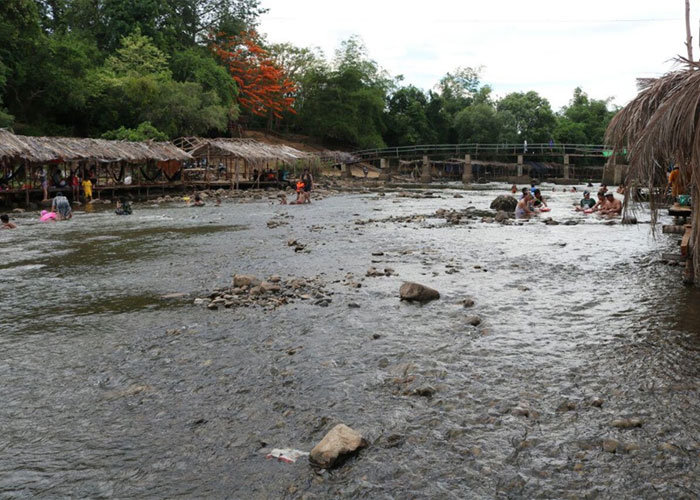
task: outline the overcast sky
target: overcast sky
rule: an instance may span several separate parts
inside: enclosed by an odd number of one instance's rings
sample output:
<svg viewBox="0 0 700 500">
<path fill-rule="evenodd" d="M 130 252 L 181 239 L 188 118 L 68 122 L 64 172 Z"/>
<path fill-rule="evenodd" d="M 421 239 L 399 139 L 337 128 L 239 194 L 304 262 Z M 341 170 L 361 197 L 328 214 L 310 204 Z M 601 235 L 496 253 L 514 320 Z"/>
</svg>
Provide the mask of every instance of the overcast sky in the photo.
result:
<svg viewBox="0 0 700 500">
<path fill-rule="evenodd" d="M 510 92 L 534 90 L 549 100 L 555 110 L 568 103 L 576 86 L 581 86 L 591 97 L 599 99 L 613 98 L 616 104 L 623 105 L 636 95 L 635 78 L 659 76 L 673 67 L 671 59 L 678 54 L 685 54 L 684 0 L 588 0 L 584 2 L 561 0 L 503 0 L 457 1 L 437 0 L 417 2 L 410 0 L 356 0 L 349 2 L 326 0 L 262 0 L 262 5 L 270 10 L 262 17 L 260 30 L 272 42 L 290 42 L 297 46 L 320 47 L 330 58 L 341 41 L 354 34 L 362 38 L 371 57 L 393 76 L 404 75 L 404 84 L 413 84 L 425 90 L 433 88 L 442 76 L 459 66 L 483 67 L 482 81 L 492 87 L 498 97 Z M 699 57 L 698 36 L 699 2 L 693 2 L 694 56 Z"/>
</svg>

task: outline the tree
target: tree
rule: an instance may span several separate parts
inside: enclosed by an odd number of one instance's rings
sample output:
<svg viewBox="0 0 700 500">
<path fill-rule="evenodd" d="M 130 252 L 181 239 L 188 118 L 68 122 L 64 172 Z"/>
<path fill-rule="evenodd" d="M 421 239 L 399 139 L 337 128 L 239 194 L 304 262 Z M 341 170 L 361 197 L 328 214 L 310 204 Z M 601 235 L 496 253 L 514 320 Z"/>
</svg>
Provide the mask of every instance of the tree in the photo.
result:
<svg viewBox="0 0 700 500">
<path fill-rule="evenodd" d="M 268 125 L 271 125 L 273 118 L 281 119 L 283 114 L 288 112 L 295 113 L 293 106 L 295 85 L 276 63 L 268 51 L 262 48 L 260 39 L 255 31 L 249 31 L 235 37 L 231 36 L 219 36 L 213 39 L 210 45 L 211 49 L 216 55 L 227 67 L 238 87 L 238 102 L 243 109 L 251 114 L 268 118 Z"/>
<path fill-rule="evenodd" d="M 393 83 L 376 63 L 367 57 L 366 50 L 358 38 L 352 37 L 342 43 L 335 56 L 332 65 L 317 67 L 307 72 L 303 85 L 303 98 L 298 109 L 297 126 L 304 132 L 318 137 L 337 146 L 360 147 L 376 147 L 385 145 L 382 135 L 385 130 L 384 113 L 387 93 Z"/>
<path fill-rule="evenodd" d="M 92 109 L 100 130 L 114 130 L 120 127 L 133 128 L 145 121 L 151 122 L 155 128 L 172 138 L 181 135 L 203 135 L 225 131 L 231 110 L 222 105 L 221 100 L 214 90 L 206 90 L 197 82 L 180 82 L 173 80 L 167 56 L 153 45 L 149 38 L 137 31 L 122 39 L 121 46 L 114 56 L 110 56 L 96 73 L 93 79 Z"/>
<path fill-rule="evenodd" d="M 499 142 L 502 126 L 501 118 L 492 104 L 485 102 L 480 102 L 465 108 L 456 115 L 455 122 L 455 127 L 458 133 L 459 141 L 465 143 L 477 143 L 486 144 Z"/>
<path fill-rule="evenodd" d="M 391 95 L 388 102 L 385 120 L 387 128 L 384 138 L 387 144 L 394 146 L 421 144 L 427 144 L 435 142 L 437 138 L 436 132 L 431 126 L 426 113 L 429 98 L 419 89 L 412 85 L 400 88 Z"/>
<path fill-rule="evenodd" d="M 149 121 L 140 123 L 135 129 L 128 129 L 122 126 L 118 129 L 103 133 L 101 137 L 105 139 L 115 140 L 140 141 L 154 140 L 159 141 L 168 141 L 168 136 L 153 126 Z"/>
<path fill-rule="evenodd" d="M 574 95 L 568 106 L 564 107 L 559 114 L 554 134 L 555 139 L 560 142 L 584 144 L 602 144 L 605 131 L 616 110 L 608 110 L 609 100 L 601 100 L 589 99 L 588 95 L 578 86 L 574 91 Z"/>
<path fill-rule="evenodd" d="M 551 139 L 556 121 L 548 101 L 536 92 L 530 91 L 526 93 L 517 92 L 509 94 L 497 103 L 497 109 L 503 124 L 501 142 L 518 142 L 527 141 L 531 143 L 546 143 Z"/>
</svg>

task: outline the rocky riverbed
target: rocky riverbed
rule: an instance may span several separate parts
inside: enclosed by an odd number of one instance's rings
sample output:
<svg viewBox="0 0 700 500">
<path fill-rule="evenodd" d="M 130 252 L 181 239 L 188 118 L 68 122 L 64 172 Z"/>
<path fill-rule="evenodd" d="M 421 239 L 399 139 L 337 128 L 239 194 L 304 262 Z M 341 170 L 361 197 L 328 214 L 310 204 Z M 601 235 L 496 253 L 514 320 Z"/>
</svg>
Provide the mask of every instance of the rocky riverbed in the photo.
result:
<svg viewBox="0 0 700 500">
<path fill-rule="evenodd" d="M 488 207 L 508 186 L 493 185 L 471 190 L 367 190 L 345 195 L 331 185 L 308 206 L 279 205 L 276 190 L 229 197 L 195 210 L 179 200 L 134 205 L 134 216 L 117 218 L 109 211 L 78 211 L 72 221 L 41 226 L 30 213 L 16 214 L 19 230 L 1 232 L 0 343 L 2 454 L 0 458 L 0 497 L 181 498 L 308 498 L 696 498 L 700 490 L 700 321 L 697 289 L 681 287 L 679 269 L 661 264 L 660 252 L 678 252 L 673 238 L 650 238 L 647 213 L 637 213 L 640 225 L 624 225 L 572 213 L 577 194 L 552 192 L 548 216 L 519 222 Z M 354 428 L 359 450 L 327 469 L 317 467 L 306 457 L 338 423 Z M 401 286 L 409 281 L 435 289 L 431 301 L 401 300 Z M 272 460 L 289 449 L 297 461 Z"/>
</svg>

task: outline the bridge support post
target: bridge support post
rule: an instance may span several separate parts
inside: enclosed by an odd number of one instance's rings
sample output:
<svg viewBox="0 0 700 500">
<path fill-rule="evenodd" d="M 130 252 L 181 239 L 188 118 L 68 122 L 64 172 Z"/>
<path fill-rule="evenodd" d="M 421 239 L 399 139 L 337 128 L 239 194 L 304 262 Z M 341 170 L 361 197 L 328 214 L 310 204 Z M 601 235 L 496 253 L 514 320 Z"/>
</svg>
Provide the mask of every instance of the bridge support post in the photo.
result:
<svg viewBox="0 0 700 500">
<path fill-rule="evenodd" d="M 524 160 L 523 155 L 517 155 L 517 176 L 522 178 L 523 174 L 523 168 Z"/>
<path fill-rule="evenodd" d="M 378 178 L 378 180 L 382 181 L 386 181 L 389 180 L 389 159 L 384 158 L 380 158 L 380 172 Z"/>
<path fill-rule="evenodd" d="M 421 180 L 422 183 L 428 183 L 432 182 L 431 165 L 427 155 L 423 157 Z"/>
<path fill-rule="evenodd" d="M 563 175 L 564 179 L 569 179 L 570 177 L 570 158 L 568 154 L 564 156 L 564 160 Z"/>
<path fill-rule="evenodd" d="M 467 154 L 466 153 L 465 158 L 464 169 L 462 179 L 463 184 L 470 184 L 472 181 L 472 172 L 471 155 Z"/>
<path fill-rule="evenodd" d="M 341 165 L 341 178 L 348 179 L 352 178 L 351 167 L 350 165 L 343 163 Z"/>
</svg>

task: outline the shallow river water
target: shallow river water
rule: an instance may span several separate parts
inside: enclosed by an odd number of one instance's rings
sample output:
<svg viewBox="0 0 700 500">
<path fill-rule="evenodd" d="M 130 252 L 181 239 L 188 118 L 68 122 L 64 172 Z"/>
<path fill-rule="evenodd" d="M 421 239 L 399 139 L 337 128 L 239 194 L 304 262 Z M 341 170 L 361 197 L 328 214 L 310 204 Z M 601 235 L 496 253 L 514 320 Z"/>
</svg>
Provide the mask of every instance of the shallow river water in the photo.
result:
<svg viewBox="0 0 700 500">
<path fill-rule="evenodd" d="M 659 263 L 661 251 L 677 251 L 677 237 L 651 237 L 648 214 L 640 212 L 638 226 L 608 225 L 594 217 L 574 214 L 569 207 L 580 195 L 551 192 L 552 217 L 557 221 L 578 220 L 580 224 L 551 226 L 536 220 L 520 225 L 486 224 L 475 218 L 453 226 L 429 215 L 440 209 L 485 208 L 506 186 L 492 185 L 480 191 L 435 190 L 435 198 L 414 199 L 370 192 L 329 197 L 306 206 L 279 206 L 266 200 L 192 209 L 180 205 L 136 205 L 134 215 L 120 218 L 108 211 L 78 212 L 72 221 L 50 225 L 34 222 L 35 213 L 16 217 L 20 229 L 0 233 L 0 498 L 370 498 L 699 498 L 700 487 L 700 291 L 681 285 L 681 269 Z M 333 295 L 328 308 L 302 300 L 271 311 L 255 308 L 209 310 L 192 302 L 231 282 L 232 273 L 320 278 Z M 363 433 L 370 445 L 336 469 L 318 473 L 303 458 L 292 465 L 264 458 L 271 447 L 309 450 L 339 421 Z M 442 299 L 422 306 L 400 302 L 397 289 L 405 279 L 438 288 Z M 427 215 L 423 221 L 355 223 L 413 214 Z M 399 276 L 364 278 L 371 267 L 395 269 Z M 642 426 L 622 429 L 610 424 L 619 418 L 640 418 Z M 305 243 L 308 252 L 295 252 L 288 239 Z M 467 310 L 459 302 L 469 296 L 476 304 Z M 345 286 L 350 272 L 361 288 Z M 474 314 L 483 320 L 476 328 L 468 323 Z M 268 229 L 270 219 L 288 223 Z"/>
</svg>

